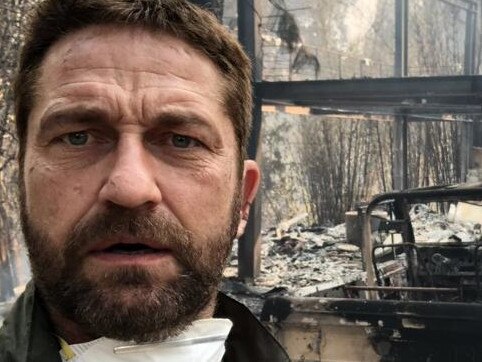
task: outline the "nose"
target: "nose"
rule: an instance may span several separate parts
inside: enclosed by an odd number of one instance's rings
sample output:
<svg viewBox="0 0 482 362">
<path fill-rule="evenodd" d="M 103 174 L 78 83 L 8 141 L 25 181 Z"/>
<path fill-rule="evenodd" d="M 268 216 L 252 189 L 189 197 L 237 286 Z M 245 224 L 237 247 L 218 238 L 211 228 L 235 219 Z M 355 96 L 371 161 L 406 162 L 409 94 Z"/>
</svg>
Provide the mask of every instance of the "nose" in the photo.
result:
<svg viewBox="0 0 482 362">
<path fill-rule="evenodd" d="M 161 191 L 156 181 L 155 166 L 148 151 L 145 149 L 141 140 L 131 139 L 120 140 L 115 151 L 113 166 L 109 171 L 106 179 L 101 188 L 99 195 L 101 202 L 106 203 L 111 203 L 126 208 L 153 207 L 160 203 L 162 199 Z"/>
</svg>

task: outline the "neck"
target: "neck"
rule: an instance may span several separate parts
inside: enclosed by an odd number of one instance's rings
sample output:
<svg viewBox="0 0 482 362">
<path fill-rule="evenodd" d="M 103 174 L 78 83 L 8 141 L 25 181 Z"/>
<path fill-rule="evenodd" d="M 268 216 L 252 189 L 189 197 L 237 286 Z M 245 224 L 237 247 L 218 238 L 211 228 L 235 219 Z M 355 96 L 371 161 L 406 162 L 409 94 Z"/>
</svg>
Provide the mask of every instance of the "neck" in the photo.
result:
<svg viewBox="0 0 482 362">
<path fill-rule="evenodd" d="M 69 344 L 76 344 L 88 342 L 97 338 L 99 336 L 94 336 L 87 333 L 82 329 L 80 325 L 65 317 L 59 312 L 55 309 L 51 308 L 48 308 L 51 319 L 55 329 L 57 335 L 63 339 Z"/>
</svg>

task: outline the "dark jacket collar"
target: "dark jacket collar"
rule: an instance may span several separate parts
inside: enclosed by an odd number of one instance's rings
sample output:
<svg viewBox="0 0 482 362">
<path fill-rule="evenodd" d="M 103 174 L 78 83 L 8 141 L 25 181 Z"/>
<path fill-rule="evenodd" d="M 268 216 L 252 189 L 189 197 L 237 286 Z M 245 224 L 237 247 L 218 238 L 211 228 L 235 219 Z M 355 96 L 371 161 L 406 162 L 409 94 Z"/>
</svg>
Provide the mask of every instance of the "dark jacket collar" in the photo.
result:
<svg viewBox="0 0 482 362">
<path fill-rule="evenodd" d="M 41 300 L 35 292 L 34 284 L 30 283 L 23 294 L 18 298 L 0 331 L 0 362 L 62 362 L 59 353 L 60 347 L 57 338 L 54 333 L 50 320 Z M 215 318 L 229 318 L 234 324 L 226 343 L 226 353 L 222 361 L 227 362 L 289 362 L 289 358 L 279 344 L 245 306 L 219 292 Z"/>
<path fill-rule="evenodd" d="M 226 351 L 223 362 L 242 362 L 246 361 L 255 362 L 289 362 L 288 356 L 281 346 L 244 305 L 238 302 L 222 293 L 218 293 L 218 299 L 217 308 L 214 316 L 218 318 L 229 318 L 233 323 L 233 327 L 226 343 Z"/>
<path fill-rule="evenodd" d="M 37 362 L 44 361 L 61 362 L 59 351 L 60 349 L 57 337 L 55 335 L 47 313 L 39 297 L 36 295 L 33 283 L 29 283 L 24 293 L 19 297 L 5 321 L 0 333 L 0 360 L 11 362 Z"/>
</svg>

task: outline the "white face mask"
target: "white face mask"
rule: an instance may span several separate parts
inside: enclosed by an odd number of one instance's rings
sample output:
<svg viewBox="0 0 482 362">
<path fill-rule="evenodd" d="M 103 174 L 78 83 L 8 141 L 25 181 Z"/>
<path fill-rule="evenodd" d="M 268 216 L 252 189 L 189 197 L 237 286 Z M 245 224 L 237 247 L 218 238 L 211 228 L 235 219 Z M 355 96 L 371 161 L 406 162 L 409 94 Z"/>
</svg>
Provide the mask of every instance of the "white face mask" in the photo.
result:
<svg viewBox="0 0 482 362">
<path fill-rule="evenodd" d="M 137 344 L 102 338 L 86 343 L 68 346 L 64 346 L 60 352 L 63 361 L 74 362 L 157 362 L 220 362 L 225 352 L 224 344 L 232 327 L 232 322 L 227 319 L 206 319 L 196 321 L 178 336 L 166 340 L 162 342 L 150 344 Z M 68 354 L 72 357 L 67 358 Z"/>
</svg>

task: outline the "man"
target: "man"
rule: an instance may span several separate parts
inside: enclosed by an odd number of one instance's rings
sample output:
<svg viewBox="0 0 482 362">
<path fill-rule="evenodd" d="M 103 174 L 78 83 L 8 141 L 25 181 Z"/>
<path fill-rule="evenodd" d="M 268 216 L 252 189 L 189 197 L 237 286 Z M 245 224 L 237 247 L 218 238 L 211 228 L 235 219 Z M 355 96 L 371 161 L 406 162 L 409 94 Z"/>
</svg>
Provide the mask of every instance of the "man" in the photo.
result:
<svg viewBox="0 0 482 362">
<path fill-rule="evenodd" d="M 0 361 L 288 361 L 286 354 L 245 308 L 216 291 L 234 238 L 243 233 L 249 209 L 259 184 L 259 171 L 255 161 L 245 160 L 250 126 L 251 96 L 249 61 L 239 45 L 209 13 L 183 0 L 44 0 L 38 5 L 29 26 L 21 58 L 16 86 L 16 115 L 20 152 L 22 222 L 34 280 L 17 302 L 0 333 Z"/>
</svg>

